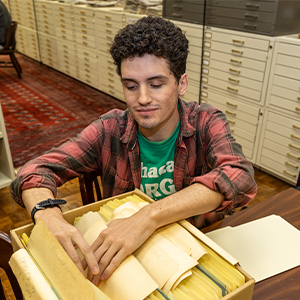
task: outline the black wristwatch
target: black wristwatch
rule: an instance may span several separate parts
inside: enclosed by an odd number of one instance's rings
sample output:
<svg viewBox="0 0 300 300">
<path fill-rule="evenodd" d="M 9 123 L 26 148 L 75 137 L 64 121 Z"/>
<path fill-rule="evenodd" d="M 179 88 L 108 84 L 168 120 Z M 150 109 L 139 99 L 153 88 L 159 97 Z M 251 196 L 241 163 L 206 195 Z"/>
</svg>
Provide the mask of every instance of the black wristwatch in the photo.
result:
<svg viewBox="0 0 300 300">
<path fill-rule="evenodd" d="M 31 213 L 31 218 L 34 224 L 35 224 L 35 220 L 34 217 L 35 213 L 39 210 L 43 210 L 47 208 L 55 207 L 59 207 L 61 209 L 59 205 L 61 204 L 65 204 L 67 203 L 65 200 L 61 199 L 53 199 L 49 198 L 49 199 L 43 201 L 36 204 L 32 210 Z"/>
</svg>

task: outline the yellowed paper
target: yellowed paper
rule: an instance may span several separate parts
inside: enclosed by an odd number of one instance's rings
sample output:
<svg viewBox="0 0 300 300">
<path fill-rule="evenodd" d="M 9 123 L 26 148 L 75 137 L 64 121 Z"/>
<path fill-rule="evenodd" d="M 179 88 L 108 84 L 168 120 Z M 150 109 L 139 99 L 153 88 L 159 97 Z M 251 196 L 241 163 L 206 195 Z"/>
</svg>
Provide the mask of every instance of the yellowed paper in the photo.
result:
<svg viewBox="0 0 300 300">
<path fill-rule="evenodd" d="M 98 220 L 89 228 L 83 236 L 85 240 L 88 244 L 90 247 L 98 237 L 102 231 L 103 229 L 107 228 L 106 223 L 102 220 Z"/>
<path fill-rule="evenodd" d="M 28 253 L 26 249 L 20 249 L 13 254 L 10 259 L 9 263 L 18 281 L 22 291 L 25 299 L 36 300 L 41 300 L 45 299 L 50 300 L 57 300 L 57 297 L 44 277 Z"/>
<path fill-rule="evenodd" d="M 120 215 L 125 214 L 121 212 L 123 211 L 126 211 L 125 218 L 126 216 L 128 217 L 136 212 L 141 208 L 138 204 L 131 200 L 131 201 L 125 203 L 120 206 L 113 211 L 112 216 L 114 218 L 120 218 Z"/>
<path fill-rule="evenodd" d="M 107 281 L 103 281 L 99 284 L 98 288 L 107 295 L 113 300 L 134 300 L 134 299 L 138 300 L 143 299 L 153 292 L 158 287 L 156 283 L 149 275 L 133 255 L 131 255 L 127 258 L 126 258 L 114 272 Z M 100 220 L 95 222 L 91 228 L 85 233 L 84 237 L 86 241 L 91 246 L 103 229 L 108 227 Z M 142 285 L 137 284 L 138 282 L 142 282 Z"/>
<path fill-rule="evenodd" d="M 101 220 L 105 223 L 104 221 L 98 213 L 90 211 L 82 216 L 82 217 L 74 226 L 80 231 L 83 236 L 86 232 L 96 221 Z"/>
<path fill-rule="evenodd" d="M 134 256 L 131 255 L 125 259 L 109 278 L 109 279 L 105 281 L 101 281 L 98 287 L 107 295 L 113 300 L 141 300 L 145 298 L 150 294 L 158 288 L 157 284 L 149 275 Z"/>
<path fill-rule="evenodd" d="M 87 280 L 88 283 L 91 287 L 95 293 L 95 300 L 111 300 L 111 298 L 110 298 L 105 294 L 97 287 L 91 282 L 92 281 Z"/>
<path fill-rule="evenodd" d="M 164 293 L 168 294 L 175 282 L 179 279 L 182 274 L 191 269 L 199 263 L 190 256 L 180 249 L 167 239 L 158 233 L 154 233 L 134 254 L 154 280 L 156 281 Z"/>
<path fill-rule="evenodd" d="M 28 250 L 45 274 L 51 283 L 55 288 L 60 296 L 64 300 L 84 300 L 84 299 L 88 300 L 95 299 L 95 293 L 87 282 L 86 278 L 82 275 L 76 266 L 43 222 L 42 220 L 39 220 L 33 229 L 28 242 Z"/>
</svg>

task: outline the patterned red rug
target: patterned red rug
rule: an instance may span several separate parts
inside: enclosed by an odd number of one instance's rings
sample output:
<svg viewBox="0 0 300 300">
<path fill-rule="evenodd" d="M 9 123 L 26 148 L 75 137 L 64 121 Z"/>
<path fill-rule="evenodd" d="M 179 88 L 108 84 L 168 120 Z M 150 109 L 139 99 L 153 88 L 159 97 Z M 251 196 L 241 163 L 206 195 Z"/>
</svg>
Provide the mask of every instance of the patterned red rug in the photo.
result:
<svg viewBox="0 0 300 300">
<path fill-rule="evenodd" d="M 18 79 L 17 75 L 14 69 L 0 69 L 0 99 L 13 160 L 14 167 L 17 168 L 23 165 L 29 160 L 77 135 L 83 129 L 94 120 L 98 119 L 100 115 L 114 108 L 126 109 L 126 104 L 65 75 L 22 55 L 17 55 L 17 58 L 23 70 L 22 79 Z"/>
</svg>

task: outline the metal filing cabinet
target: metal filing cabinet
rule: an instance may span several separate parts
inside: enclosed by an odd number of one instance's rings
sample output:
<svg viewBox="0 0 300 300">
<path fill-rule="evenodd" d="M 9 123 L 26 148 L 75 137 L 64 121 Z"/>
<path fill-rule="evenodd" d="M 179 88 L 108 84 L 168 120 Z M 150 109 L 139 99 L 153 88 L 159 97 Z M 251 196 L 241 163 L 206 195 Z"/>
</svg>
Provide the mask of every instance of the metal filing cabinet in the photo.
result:
<svg viewBox="0 0 300 300">
<path fill-rule="evenodd" d="M 53 2 L 53 7 L 54 21 L 56 28 L 55 27 L 56 35 L 56 36 L 66 41 L 69 41 L 74 43 L 76 42 L 75 29 L 73 12 L 73 8 L 70 4 L 66 3 Z"/>
<path fill-rule="evenodd" d="M 233 31 L 216 28 L 206 27 L 205 30 L 203 58 L 201 100 L 207 102 L 220 109 L 226 114 L 232 133 L 236 140 L 242 145 L 244 154 L 250 161 L 254 163 L 256 159 L 261 124 L 267 86 L 268 71 L 271 61 L 273 40 L 266 36 Z"/>
<path fill-rule="evenodd" d="M 203 19 L 204 7 L 204 1 L 198 0 L 164 0 L 164 17 L 176 20 L 180 19 L 189 22 L 195 22 L 206 25 L 266 35 L 275 36 L 298 33 L 300 26 L 300 1 L 290 0 L 206 0 L 205 15 L 205 20 Z"/>
<path fill-rule="evenodd" d="M 97 9 L 96 12 L 96 20 L 97 34 L 97 41 L 99 57 L 98 61 L 99 77 L 99 88 L 106 93 L 120 100 L 125 101 L 121 82 L 119 76 L 116 72 L 116 67 L 113 62 L 113 60 L 109 52 L 110 46 L 115 35 L 122 26 L 122 18 L 124 18 L 123 14 L 119 11 L 112 11 L 108 9 Z M 126 22 L 124 19 L 123 21 L 125 24 Z"/>
<path fill-rule="evenodd" d="M 163 16 L 166 18 L 174 20 L 189 22 L 193 22 L 201 24 L 203 24 L 204 10 L 204 0 L 164 0 L 163 7 Z"/>
<path fill-rule="evenodd" d="M 94 87 L 97 88 L 99 87 L 98 65 L 98 54 L 96 50 L 96 42 L 95 19 L 95 9 L 84 5 L 73 5 L 74 16 L 75 32 L 76 38 L 78 59 L 79 79 L 85 83 Z"/>
<path fill-rule="evenodd" d="M 55 36 L 55 24 L 54 20 L 53 13 L 52 3 L 48 1 L 35 0 L 35 8 L 37 23 L 37 27 L 38 31 L 46 34 L 49 35 Z"/>
<path fill-rule="evenodd" d="M 278 38 L 275 42 L 273 61 L 270 74 L 268 91 L 266 99 L 266 113 L 259 150 L 258 162 L 260 166 L 291 183 L 296 184 L 299 176 L 300 164 L 300 63 L 300 40 L 292 37 L 287 38 Z"/>
<path fill-rule="evenodd" d="M 189 41 L 189 52 L 187 60 L 186 72 L 188 76 L 189 84 L 186 92 L 182 99 L 186 101 L 194 101 L 199 102 L 200 96 L 200 86 L 201 68 L 202 46 L 202 38 L 203 26 L 198 24 L 190 24 L 185 22 L 173 21 L 184 33 Z"/>
</svg>

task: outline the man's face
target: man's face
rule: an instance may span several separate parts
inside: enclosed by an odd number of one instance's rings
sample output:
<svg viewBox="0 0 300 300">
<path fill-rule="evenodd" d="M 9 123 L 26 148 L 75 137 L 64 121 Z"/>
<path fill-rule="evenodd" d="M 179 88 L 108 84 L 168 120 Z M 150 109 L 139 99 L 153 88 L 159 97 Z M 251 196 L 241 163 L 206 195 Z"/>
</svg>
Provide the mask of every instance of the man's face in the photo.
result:
<svg viewBox="0 0 300 300">
<path fill-rule="evenodd" d="M 157 57 L 153 55 L 146 54 L 146 55 L 123 60 L 121 64 L 121 77 L 125 99 L 128 107 L 131 113 L 137 122 L 139 127 L 139 131 L 147 138 L 152 141 L 160 141 L 169 137 L 175 129 L 179 120 L 179 116 L 177 107 L 178 101 L 178 97 L 183 95 L 187 86 L 187 78 L 186 74 L 182 75 L 178 85 L 174 76 L 168 66 L 165 59 Z"/>
</svg>

